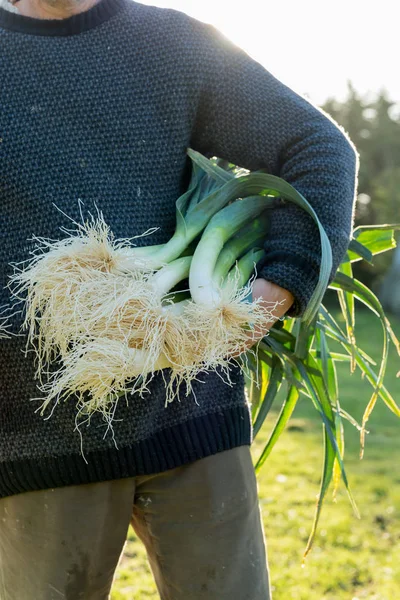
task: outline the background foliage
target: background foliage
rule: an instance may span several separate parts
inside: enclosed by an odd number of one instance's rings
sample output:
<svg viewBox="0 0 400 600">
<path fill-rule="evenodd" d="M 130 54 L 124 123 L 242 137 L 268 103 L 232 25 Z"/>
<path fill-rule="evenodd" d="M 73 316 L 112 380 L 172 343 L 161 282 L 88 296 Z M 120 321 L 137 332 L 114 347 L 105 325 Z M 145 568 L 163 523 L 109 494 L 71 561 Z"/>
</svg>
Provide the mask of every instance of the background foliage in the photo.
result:
<svg viewBox="0 0 400 600">
<path fill-rule="evenodd" d="M 391 100 L 383 89 L 373 100 L 369 100 L 360 96 L 349 82 L 347 99 L 343 103 L 329 98 L 322 108 L 334 118 L 349 134 L 360 154 L 360 166 L 357 209 L 355 224 L 400 223 L 400 105 Z M 375 258 L 373 267 L 364 262 L 358 264 L 354 269 L 355 276 L 378 293 L 385 275 L 393 259 L 394 253 L 388 253 Z"/>
</svg>

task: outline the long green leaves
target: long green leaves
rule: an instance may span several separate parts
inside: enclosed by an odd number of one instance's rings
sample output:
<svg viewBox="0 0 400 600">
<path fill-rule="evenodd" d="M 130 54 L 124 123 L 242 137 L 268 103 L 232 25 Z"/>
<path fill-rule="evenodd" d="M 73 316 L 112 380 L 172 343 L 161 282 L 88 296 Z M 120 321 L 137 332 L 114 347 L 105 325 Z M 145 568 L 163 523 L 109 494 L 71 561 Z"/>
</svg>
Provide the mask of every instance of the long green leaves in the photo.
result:
<svg viewBox="0 0 400 600">
<path fill-rule="evenodd" d="M 386 370 L 389 345 L 389 333 L 386 324 L 386 317 L 382 307 L 377 297 L 365 285 L 342 272 L 338 272 L 335 279 L 331 285 L 332 289 L 338 290 L 339 294 L 343 293 L 350 294 L 354 296 L 363 303 L 380 318 L 383 332 L 383 345 L 381 362 L 375 388 L 364 413 L 361 435 L 361 455 L 363 454 L 365 442 L 365 426 L 378 398 L 381 387 L 382 389 L 384 376 Z M 354 365 L 355 363 L 355 355 L 354 357 Z"/>
<path fill-rule="evenodd" d="M 254 436 L 256 436 L 265 420 L 270 410 L 278 392 L 282 382 L 283 370 L 279 360 L 275 355 L 272 360 L 272 365 L 270 369 L 268 381 L 264 383 L 261 394 L 263 394 L 263 399 L 259 404 L 257 413 L 253 415 L 254 422 L 253 431 Z M 264 363 L 261 361 L 260 367 L 262 371 Z"/>
<path fill-rule="evenodd" d="M 274 428 L 268 441 L 264 448 L 262 453 L 255 467 L 257 472 L 262 467 L 272 450 L 279 438 L 290 418 L 298 401 L 299 396 L 299 392 L 296 385 L 290 386 L 283 405 Z"/>
<path fill-rule="evenodd" d="M 363 259 L 372 263 L 372 256 L 389 250 L 395 248 L 396 244 L 394 236 L 394 232 L 400 229 L 400 225 L 374 225 L 372 226 L 362 226 L 358 227 L 354 230 L 353 237 L 349 245 L 348 257 L 344 258 L 344 262 L 348 260 L 355 262 Z"/>
<path fill-rule="evenodd" d="M 341 480 L 343 482 L 356 515 L 358 514 L 350 489 L 344 465 L 345 441 L 343 423 L 344 418 L 360 431 L 362 456 L 365 442 L 366 424 L 377 400 L 381 399 L 396 416 L 400 417 L 400 409 L 384 383 L 390 340 L 400 353 L 400 344 L 395 335 L 377 297 L 364 285 L 353 278 L 352 263 L 363 259 L 372 264 L 374 255 L 395 248 L 394 234 L 400 225 L 365 226 L 356 228 L 347 253 L 330 287 L 336 291 L 344 323 L 344 330 L 322 304 L 322 297 L 330 277 L 332 265 L 329 241 L 315 213 L 307 201 L 286 182 L 268 175 L 263 180 L 260 173 L 253 173 L 256 182 L 264 185 L 264 189 L 246 189 L 243 195 L 259 194 L 283 198 L 295 203 L 311 215 L 319 229 L 322 256 L 319 282 L 302 319 L 289 319 L 276 323 L 266 338 L 258 345 L 256 358 L 249 352 L 247 363 L 248 370 L 247 393 L 251 404 L 254 436 L 259 433 L 274 407 L 275 400 L 283 384 L 287 389 L 270 435 L 255 466 L 257 472 L 263 466 L 290 419 L 301 396 L 307 401 L 311 401 L 321 420 L 323 431 L 324 457 L 320 488 L 314 519 L 305 553 L 309 552 L 315 537 L 324 499 L 331 484 L 335 495 Z M 367 404 L 361 425 L 340 404 L 340 386 L 336 366 L 338 362 L 347 363 L 355 377 L 358 372 L 372 387 L 372 394 Z M 381 358 L 378 365 L 358 344 L 356 337 L 356 300 L 363 303 L 381 323 L 383 333 Z M 189 155 L 194 163 L 220 188 L 237 185 L 240 180 L 246 181 L 247 175 L 238 178 L 238 171 L 223 162 L 217 164 L 190 150 Z M 202 208 L 198 205 L 193 208 L 194 214 Z M 330 343 L 336 344 L 335 352 L 330 349 Z"/>
<path fill-rule="evenodd" d="M 302 319 L 287 320 L 275 324 L 267 337 L 258 345 L 256 358 L 249 353 L 247 363 L 249 374 L 247 385 L 248 398 L 251 404 L 254 436 L 258 434 L 271 411 L 283 381 L 287 387 L 286 394 L 267 442 L 255 467 L 257 471 L 263 466 L 290 419 L 300 396 L 311 402 L 320 416 L 323 429 L 324 458 L 320 489 L 313 523 L 305 554 L 309 552 L 315 536 L 324 498 L 331 483 L 335 494 L 340 482 L 343 481 L 356 514 L 357 510 L 351 494 L 343 462 L 345 445 L 343 419 L 347 420 L 361 432 L 361 456 L 365 443 L 366 424 L 377 400 L 381 398 L 396 416 L 400 416 L 400 410 L 393 397 L 384 385 L 384 377 L 387 365 L 389 342 L 392 341 L 400 355 L 400 345 L 377 297 L 364 285 L 353 278 L 352 263 L 363 259 L 371 263 L 374 255 L 395 248 L 394 234 L 399 225 L 366 226 L 356 228 L 347 253 L 330 287 L 336 291 L 345 327 L 344 331 L 321 302 L 332 268 L 330 244 L 316 214 L 306 200 L 286 182 L 267 174 L 263 180 L 260 173 L 252 173 L 250 177 L 265 189 L 247 188 L 244 195 L 248 197 L 253 193 L 283 198 L 293 202 L 311 215 L 319 229 L 322 256 L 319 282 Z M 372 385 L 372 394 L 367 404 L 361 425 L 340 405 L 340 387 L 336 367 L 336 362 L 347 362 L 352 373 L 359 373 Z M 383 334 L 381 359 L 378 365 L 356 342 L 356 300 L 361 302 L 381 321 Z M 222 162 L 218 165 L 190 149 L 189 155 L 194 163 L 222 189 L 234 185 L 250 176 L 238 177 L 235 168 Z M 330 351 L 330 342 L 341 345 L 342 351 Z M 201 203 L 193 208 L 194 214 L 201 209 Z"/>
<path fill-rule="evenodd" d="M 337 289 L 338 297 L 343 316 L 344 316 L 346 324 L 347 336 L 352 349 L 351 362 L 351 372 L 354 372 L 356 367 L 354 353 L 355 345 L 355 307 L 353 294 L 349 290 Z M 352 280 L 352 266 L 350 262 L 345 262 L 339 266 L 339 272 Z"/>
<path fill-rule="evenodd" d="M 263 380 L 263 399 L 268 402 L 265 416 L 262 410 L 262 400 L 256 393 L 257 387 L 253 391 L 253 401 L 258 405 L 253 414 L 254 434 L 259 432 L 278 391 L 277 381 L 281 374 L 288 387 L 286 395 L 268 440 L 255 467 L 257 471 L 263 466 L 290 419 L 300 396 L 313 403 L 321 418 L 323 434 L 324 455 L 320 489 L 313 522 L 304 557 L 310 551 L 315 537 L 323 503 L 328 489 L 332 484 L 334 495 L 342 479 L 357 517 L 358 513 L 352 496 L 343 462 L 345 445 L 343 418 L 349 422 L 360 431 L 361 458 L 364 450 L 367 421 L 378 399 L 382 400 L 396 416 L 400 418 L 400 408 L 384 383 L 390 340 L 400 354 L 400 345 L 376 295 L 362 283 L 354 279 L 351 263 L 361 259 L 371 262 L 373 255 L 395 247 L 394 232 L 399 226 L 375 227 L 368 228 L 357 228 L 347 254 L 329 288 L 337 292 L 345 329 L 340 326 L 322 303 L 312 324 L 288 319 L 273 328 L 258 349 L 258 370 L 265 356 L 274 367 L 268 367 L 269 384 L 266 388 Z M 340 387 L 336 367 L 337 362 L 347 362 L 354 375 L 358 372 L 372 387 L 372 394 L 366 406 L 361 425 L 340 405 Z M 383 332 L 381 358 L 378 364 L 358 345 L 356 337 L 356 300 L 364 304 L 381 323 Z M 341 345 L 342 352 L 332 352 L 329 347 L 330 342 Z"/>
</svg>

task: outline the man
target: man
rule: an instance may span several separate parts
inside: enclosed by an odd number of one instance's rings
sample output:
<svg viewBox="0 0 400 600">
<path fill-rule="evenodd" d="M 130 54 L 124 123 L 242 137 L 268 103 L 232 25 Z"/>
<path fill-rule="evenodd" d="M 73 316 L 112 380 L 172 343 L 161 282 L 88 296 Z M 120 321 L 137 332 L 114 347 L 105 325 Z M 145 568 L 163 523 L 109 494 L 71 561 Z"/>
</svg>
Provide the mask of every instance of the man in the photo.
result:
<svg viewBox="0 0 400 600">
<path fill-rule="evenodd" d="M 265 169 L 291 182 L 313 205 L 331 241 L 335 271 L 346 250 L 351 231 L 357 167 L 356 151 L 336 124 L 211 28 L 178 12 L 144 6 L 130 0 L 20 0 L 12 6 L 0 2 L 0 216 L 0 305 L 8 303 L 7 284 L 10 266 L 29 257 L 31 235 L 59 239 L 61 226 L 68 226 L 61 211 L 79 221 L 79 199 L 90 209 L 95 201 L 117 237 L 131 237 L 156 226 L 151 243 L 164 243 L 174 230 L 176 199 L 184 190 L 189 178 L 186 147 L 229 160 L 248 169 Z M 251 426 L 240 373 L 233 368 L 230 388 L 214 373 L 195 384 L 196 400 L 191 396 L 164 408 L 164 384 L 161 375 L 152 379 L 147 396 L 118 403 L 112 437 L 97 414 L 82 434 L 87 463 L 82 458 L 79 435 L 74 429 L 75 407 L 72 401 L 57 405 L 47 421 L 35 412 L 37 392 L 34 359 L 23 356 L 23 336 L 0 341 L 0 600 L 107 599 L 130 522 L 144 543 L 162 600 L 268 600 L 270 593 L 264 541 L 250 452 Z M 285 202 L 273 214 L 253 295 L 268 301 L 285 300 L 281 315 L 301 316 L 316 284 L 319 265 L 319 234 L 308 216 Z M 22 316 L 16 315 L 12 324 L 18 333 Z"/>
</svg>

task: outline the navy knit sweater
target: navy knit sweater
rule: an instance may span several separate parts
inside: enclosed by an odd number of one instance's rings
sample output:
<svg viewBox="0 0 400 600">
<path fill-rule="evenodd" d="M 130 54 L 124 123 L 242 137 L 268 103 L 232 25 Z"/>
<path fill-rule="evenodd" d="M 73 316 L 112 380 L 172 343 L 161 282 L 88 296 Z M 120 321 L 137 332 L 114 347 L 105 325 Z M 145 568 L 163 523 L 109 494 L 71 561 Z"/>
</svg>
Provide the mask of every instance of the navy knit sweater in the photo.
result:
<svg viewBox="0 0 400 600">
<path fill-rule="evenodd" d="M 186 150 L 189 146 L 209 156 L 218 156 L 249 169 L 264 169 L 289 181 L 312 203 L 332 242 L 335 270 L 345 252 L 351 232 L 357 161 L 355 149 L 335 124 L 307 101 L 294 93 L 212 28 L 176 11 L 145 6 L 129 0 L 103 0 L 89 11 L 64 20 L 40 21 L 0 9 L 0 306 L 10 301 L 6 286 L 11 270 L 9 263 L 28 259 L 33 235 L 60 239 L 69 223 L 61 211 L 79 221 L 79 199 L 89 211 L 98 206 L 117 237 L 131 237 L 157 225 L 160 229 L 150 238 L 143 238 L 142 243 L 162 243 L 169 239 L 175 224 L 175 200 L 184 190 L 190 175 Z M 74 432 L 76 408 L 72 399 L 58 405 L 47 421 L 36 410 L 39 406 L 32 354 L 24 355 L 25 337 L 0 340 L 0 497 L 38 489 L 105 480 L 158 472 L 234 447 L 251 443 L 251 425 L 240 373 L 233 371 L 231 388 L 215 374 L 205 374 L 195 386 L 196 394 L 164 407 L 164 384 L 160 375 L 152 380 L 149 395 L 121 400 L 116 408 L 113 436 L 99 414 L 93 417 L 89 427 Z M 315 286 L 319 260 L 319 237 L 314 223 L 298 209 L 285 203 L 273 211 L 262 276 L 292 291 L 296 300 L 292 315 L 301 314 Z M 22 315 L 14 317 L 13 326 L 18 333 Z"/>
</svg>

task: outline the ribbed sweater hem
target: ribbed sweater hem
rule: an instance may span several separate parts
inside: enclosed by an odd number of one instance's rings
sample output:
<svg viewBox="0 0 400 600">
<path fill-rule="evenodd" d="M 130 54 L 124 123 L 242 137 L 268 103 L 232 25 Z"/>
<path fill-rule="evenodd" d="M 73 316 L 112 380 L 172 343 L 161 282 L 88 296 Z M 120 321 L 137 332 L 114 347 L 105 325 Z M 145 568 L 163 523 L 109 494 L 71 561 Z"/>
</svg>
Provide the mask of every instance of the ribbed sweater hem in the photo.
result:
<svg viewBox="0 0 400 600">
<path fill-rule="evenodd" d="M 212 413 L 158 432 L 147 439 L 119 449 L 113 448 L 85 454 L 86 462 L 81 454 L 9 461 L 0 463 L 0 498 L 30 491 L 91 483 L 157 473 L 172 469 L 205 457 L 240 446 L 251 444 L 252 432 L 248 406 L 238 406 L 216 413 Z"/>
</svg>

